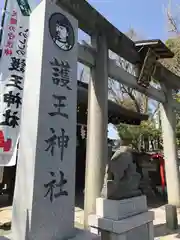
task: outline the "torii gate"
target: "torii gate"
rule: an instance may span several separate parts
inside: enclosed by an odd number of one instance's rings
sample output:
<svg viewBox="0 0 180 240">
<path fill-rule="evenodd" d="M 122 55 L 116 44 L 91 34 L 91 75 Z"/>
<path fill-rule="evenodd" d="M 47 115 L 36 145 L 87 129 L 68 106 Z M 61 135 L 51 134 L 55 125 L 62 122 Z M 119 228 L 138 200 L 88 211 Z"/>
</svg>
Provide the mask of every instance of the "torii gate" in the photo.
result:
<svg viewBox="0 0 180 240">
<path fill-rule="evenodd" d="M 110 23 L 89 4 L 83 0 L 79 0 L 77 4 L 74 0 L 57 0 L 57 4 L 69 11 L 79 22 L 79 28 L 91 36 L 91 46 L 79 45 L 79 62 L 83 63 L 91 68 L 91 80 L 89 86 L 88 132 L 87 147 L 86 179 L 85 202 L 85 224 L 87 227 L 87 216 L 95 210 L 95 199 L 99 196 L 102 185 L 104 166 L 107 160 L 107 113 L 108 85 L 108 76 L 126 85 L 135 89 L 153 99 L 161 103 L 161 112 L 164 148 L 164 153 L 166 161 L 166 175 L 168 194 L 168 202 L 173 205 L 180 206 L 180 188 L 178 167 L 177 160 L 177 155 L 175 131 L 175 114 L 174 110 L 180 111 L 180 104 L 172 98 L 172 89 L 180 89 L 180 78 L 168 70 L 157 61 L 152 61 L 150 68 L 156 62 L 152 77 L 159 81 L 161 85 L 161 89 L 159 90 L 151 86 L 145 87 L 141 86 L 137 82 L 139 75 L 134 76 L 130 74 L 123 69 L 116 65 L 115 61 L 109 59 L 108 54 L 109 49 L 136 66 L 139 72 L 140 71 L 148 50 L 149 49 L 153 50 L 160 58 L 173 57 L 173 55 L 159 40 L 139 42 L 135 43 L 128 38 Z M 140 48 L 144 48 L 143 54 L 139 53 Z"/>
</svg>

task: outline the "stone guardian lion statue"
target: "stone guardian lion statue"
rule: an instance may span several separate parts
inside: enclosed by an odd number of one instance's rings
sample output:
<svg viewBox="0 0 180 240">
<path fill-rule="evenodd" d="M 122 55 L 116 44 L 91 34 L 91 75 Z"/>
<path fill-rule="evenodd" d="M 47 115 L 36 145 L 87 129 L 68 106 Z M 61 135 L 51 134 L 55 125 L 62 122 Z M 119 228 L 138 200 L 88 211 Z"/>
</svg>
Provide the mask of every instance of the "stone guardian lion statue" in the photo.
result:
<svg viewBox="0 0 180 240">
<path fill-rule="evenodd" d="M 122 142 L 120 147 L 118 147 L 118 148 L 107 165 L 106 170 L 104 181 L 104 185 L 101 193 L 101 197 L 108 198 L 106 199 L 119 200 L 129 198 L 141 195 L 141 191 L 139 190 L 140 180 L 140 174 L 136 172 L 136 164 L 133 162 L 133 158 L 132 149 L 125 144 L 125 142 Z"/>
</svg>

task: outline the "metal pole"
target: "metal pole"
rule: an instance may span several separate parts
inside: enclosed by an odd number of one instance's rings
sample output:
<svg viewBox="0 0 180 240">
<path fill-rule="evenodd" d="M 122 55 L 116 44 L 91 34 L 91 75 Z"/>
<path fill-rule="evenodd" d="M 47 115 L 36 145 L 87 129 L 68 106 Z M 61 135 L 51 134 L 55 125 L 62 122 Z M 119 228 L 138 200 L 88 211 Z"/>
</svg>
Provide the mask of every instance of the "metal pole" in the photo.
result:
<svg viewBox="0 0 180 240">
<path fill-rule="evenodd" d="M 3 30 L 5 22 L 6 11 L 7 9 L 8 0 L 5 0 L 3 11 L 1 22 L 0 31 L 0 56 L 1 58 L 1 54 L 2 50 L 1 47 L 3 32 Z"/>
</svg>

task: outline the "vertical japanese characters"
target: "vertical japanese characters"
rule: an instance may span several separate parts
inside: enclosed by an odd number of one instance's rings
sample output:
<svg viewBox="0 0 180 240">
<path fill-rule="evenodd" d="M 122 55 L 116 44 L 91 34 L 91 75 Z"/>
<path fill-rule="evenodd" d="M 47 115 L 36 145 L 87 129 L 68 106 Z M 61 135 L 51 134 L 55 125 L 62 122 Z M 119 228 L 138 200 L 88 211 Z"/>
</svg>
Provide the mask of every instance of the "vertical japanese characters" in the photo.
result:
<svg viewBox="0 0 180 240">
<path fill-rule="evenodd" d="M 15 164 L 15 162 L 12 158 L 13 153 L 18 139 L 20 123 L 20 119 L 22 103 L 22 98 L 24 82 L 24 78 L 26 65 L 26 50 L 29 30 L 28 27 L 28 19 L 24 17 L 22 22 L 22 17 L 17 7 L 17 3 L 14 1 L 8 1 L 8 14 L 5 21 L 6 23 L 3 34 L 3 48 L 1 60 L 0 65 L 0 81 L 1 89 L 0 87 L 1 98 L 0 131 L 0 165 L 6 165 L 6 164 L 10 166 Z"/>
<path fill-rule="evenodd" d="M 8 25 L 8 29 L 7 40 L 6 39 L 4 50 L 3 48 L 4 53 L 6 56 L 11 55 L 13 54 L 13 50 L 15 42 L 16 33 L 17 27 L 17 11 L 15 10 L 13 10 L 12 15 L 11 13 L 10 21 Z"/>
<path fill-rule="evenodd" d="M 28 33 L 28 29 L 23 29 L 23 27 L 20 27 L 18 34 L 19 35 L 18 46 L 16 52 L 17 53 L 13 53 L 12 52 L 10 65 L 8 69 L 11 72 L 9 80 L 6 84 L 6 90 L 3 96 L 3 100 L 6 105 L 5 110 L 4 114 L 3 112 L 4 119 L 0 124 L 1 125 L 7 126 L 12 128 L 16 128 L 19 124 L 20 107 L 22 104 L 22 94 L 24 78 L 25 67 L 26 67 L 25 53 L 27 43 Z"/>
<path fill-rule="evenodd" d="M 64 94 L 60 95 L 56 93 L 52 94 L 52 102 L 54 109 L 53 111 L 46 113 L 50 116 L 54 118 L 56 117 L 68 119 L 69 117 L 66 109 L 69 107 L 66 103 L 67 99 L 67 95 L 65 93 L 72 90 L 71 86 L 71 82 L 70 75 L 71 68 L 68 62 L 63 60 L 59 61 L 57 58 L 53 58 L 49 63 L 51 67 L 52 71 L 52 84 L 56 85 L 57 92 L 59 88 L 65 89 Z M 66 134 L 66 130 L 63 128 L 58 129 L 57 131 L 53 128 L 49 129 L 51 136 L 44 141 L 47 145 L 46 152 L 51 155 L 53 161 L 54 154 L 57 154 L 56 148 L 60 149 L 58 153 L 60 156 L 60 161 L 63 162 L 64 160 L 64 154 L 68 147 L 69 140 L 69 136 Z M 46 192 L 44 197 L 49 197 L 50 201 L 52 202 L 57 198 L 61 196 L 68 196 L 68 192 L 66 190 L 66 186 L 67 180 L 64 173 L 62 169 L 57 172 L 49 172 L 49 176 L 53 179 L 51 181 L 44 185 Z"/>
<path fill-rule="evenodd" d="M 24 88 L 24 80 L 26 64 L 26 52 L 29 29 L 30 14 L 34 8 L 38 5 L 37 0 L 24 1 L 20 0 L 7 0 L 7 4 L 6 9 L 2 37 L 2 47 L 0 63 L 0 122 L 0 166 L 14 166 L 16 163 L 16 153 L 15 155 L 20 134 L 20 123 L 22 104 L 22 99 Z"/>
</svg>

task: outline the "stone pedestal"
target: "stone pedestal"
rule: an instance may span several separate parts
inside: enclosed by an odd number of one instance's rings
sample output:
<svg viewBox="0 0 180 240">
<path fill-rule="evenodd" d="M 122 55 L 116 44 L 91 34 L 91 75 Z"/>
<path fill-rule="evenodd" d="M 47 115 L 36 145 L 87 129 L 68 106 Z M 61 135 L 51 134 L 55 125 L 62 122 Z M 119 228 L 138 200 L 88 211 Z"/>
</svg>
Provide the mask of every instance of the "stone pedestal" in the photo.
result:
<svg viewBox="0 0 180 240">
<path fill-rule="evenodd" d="M 78 230 L 77 228 L 76 232 L 76 236 L 74 238 L 66 239 L 69 240 L 101 240 L 101 236 L 95 233 L 90 232 L 85 230 Z"/>
<path fill-rule="evenodd" d="M 146 240 L 154 240 L 153 225 L 154 213 L 148 211 L 147 207 L 146 198 L 144 195 L 139 197 L 132 198 L 130 199 L 117 201 L 98 198 L 96 202 L 96 215 L 89 215 L 89 225 L 92 233 L 100 234 L 102 240 L 137 240 L 141 239 Z"/>
<path fill-rule="evenodd" d="M 166 216 L 166 224 L 167 228 L 171 230 L 175 230 L 178 229 L 178 223 L 177 210 L 176 206 L 175 206 L 168 204 L 168 206 L 167 204 L 165 208 Z"/>
<path fill-rule="evenodd" d="M 71 238 L 67 238 L 66 240 L 101 240 L 101 236 L 98 235 L 90 232 L 89 231 L 77 230 L 79 229 L 75 230 L 75 237 Z M 15 239 L 10 236 L 0 236 L 0 240 L 13 240 Z M 57 239 L 59 240 L 59 238 Z"/>
</svg>

